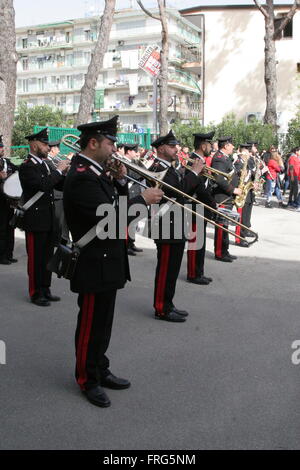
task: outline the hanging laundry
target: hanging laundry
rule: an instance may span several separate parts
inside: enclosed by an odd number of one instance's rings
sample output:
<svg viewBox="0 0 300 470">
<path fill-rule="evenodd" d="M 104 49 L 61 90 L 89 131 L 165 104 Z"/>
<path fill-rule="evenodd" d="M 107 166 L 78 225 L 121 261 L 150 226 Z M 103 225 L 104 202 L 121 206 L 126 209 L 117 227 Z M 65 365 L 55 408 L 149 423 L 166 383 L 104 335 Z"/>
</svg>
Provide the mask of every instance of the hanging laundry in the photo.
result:
<svg viewBox="0 0 300 470">
<path fill-rule="evenodd" d="M 129 51 L 121 51 L 121 54 L 122 68 L 129 69 L 130 67 L 130 60 Z"/>
<path fill-rule="evenodd" d="M 129 84 L 129 92 L 131 96 L 134 96 L 138 95 L 138 74 L 129 74 L 131 75 L 127 75 Z"/>
<path fill-rule="evenodd" d="M 104 69 L 111 68 L 113 67 L 113 53 L 109 52 L 107 52 L 104 57 L 103 66 Z"/>
<path fill-rule="evenodd" d="M 130 69 L 135 69 L 135 70 L 139 68 L 138 64 L 139 62 L 139 51 L 137 50 L 133 50 L 131 51 L 127 51 L 129 52 L 130 62 Z"/>
</svg>

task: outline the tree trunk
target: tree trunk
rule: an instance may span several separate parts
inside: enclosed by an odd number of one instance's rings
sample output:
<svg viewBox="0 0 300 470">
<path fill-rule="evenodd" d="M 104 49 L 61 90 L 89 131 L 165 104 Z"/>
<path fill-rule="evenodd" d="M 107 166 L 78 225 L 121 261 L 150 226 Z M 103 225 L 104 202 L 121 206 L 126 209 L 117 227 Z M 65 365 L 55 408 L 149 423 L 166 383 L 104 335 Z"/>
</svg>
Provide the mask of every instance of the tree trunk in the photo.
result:
<svg viewBox="0 0 300 470">
<path fill-rule="evenodd" d="M 265 71 L 264 78 L 266 89 L 266 108 L 264 118 L 264 123 L 273 125 L 276 131 L 277 121 L 277 84 L 276 61 L 276 51 L 274 35 L 274 11 L 273 0 L 267 0 L 268 8 L 267 7 L 268 17 L 265 18 Z"/>
<path fill-rule="evenodd" d="M 116 0 L 105 0 L 105 7 L 101 22 L 98 39 L 94 49 L 85 79 L 85 82 L 81 90 L 81 94 L 79 110 L 75 122 L 76 126 L 90 121 L 92 106 L 94 102 L 95 95 L 95 91 L 99 74 L 103 66 L 104 56 L 108 47 L 110 34 L 114 16 Z"/>
<path fill-rule="evenodd" d="M 18 56 L 16 50 L 15 17 L 15 11 L 13 5 L 13 0 L 0 0 L 0 134 L 3 134 L 4 145 L 6 150 L 5 155 L 10 156 L 10 151 L 14 121 L 16 93 L 17 66 Z"/>
<path fill-rule="evenodd" d="M 158 4 L 160 13 L 160 18 L 162 26 L 162 39 L 161 62 L 161 72 L 159 78 L 160 101 L 159 116 L 159 121 L 160 135 L 165 135 L 169 132 L 168 125 L 168 67 L 169 45 L 168 25 L 166 16 L 166 12 L 163 0 L 158 0 Z"/>
<path fill-rule="evenodd" d="M 292 19 L 300 5 L 298 0 L 294 0 L 293 4 L 281 22 L 280 25 L 275 28 L 274 0 L 266 0 L 266 5 L 261 5 L 260 0 L 253 0 L 257 7 L 264 16 L 265 24 L 265 72 L 264 77 L 266 89 L 266 108 L 264 117 L 264 121 L 266 124 L 270 124 L 274 127 L 274 131 L 277 131 L 277 83 L 276 60 L 276 53 L 275 40 L 284 29 L 288 23 Z"/>
</svg>

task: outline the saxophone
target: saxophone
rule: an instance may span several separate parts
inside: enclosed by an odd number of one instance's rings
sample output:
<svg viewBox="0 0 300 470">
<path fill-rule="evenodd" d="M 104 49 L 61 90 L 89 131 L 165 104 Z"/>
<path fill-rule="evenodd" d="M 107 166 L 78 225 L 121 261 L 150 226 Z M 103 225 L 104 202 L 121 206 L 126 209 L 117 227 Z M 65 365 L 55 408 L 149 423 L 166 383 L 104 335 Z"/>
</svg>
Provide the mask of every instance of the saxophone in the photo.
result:
<svg viewBox="0 0 300 470">
<path fill-rule="evenodd" d="M 243 208 L 245 204 L 246 198 L 248 193 L 254 186 L 253 182 L 251 181 L 246 182 L 246 180 L 248 173 L 247 167 L 250 156 L 248 153 L 242 153 L 243 156 L 245 160 L 244 161 L 243 166 L 241 171 L 240 180 L 238 187 L 242 192 L 241 195 L 237 195 L 235 198 L 234 203 L 237 208 Z"/>
</svg>

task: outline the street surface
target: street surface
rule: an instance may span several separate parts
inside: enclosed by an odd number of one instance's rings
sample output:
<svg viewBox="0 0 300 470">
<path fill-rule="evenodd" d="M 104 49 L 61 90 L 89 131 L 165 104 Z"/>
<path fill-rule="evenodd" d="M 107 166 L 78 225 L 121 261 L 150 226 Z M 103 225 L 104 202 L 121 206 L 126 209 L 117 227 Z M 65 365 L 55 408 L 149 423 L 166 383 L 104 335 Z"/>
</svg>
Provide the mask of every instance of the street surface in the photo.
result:
<svg viewBox="0 0 300 470">
<path fill-rule="evenodd" d="M 107 409 L 96 408 L 85 399 L 74 380 L 74 335 L 77 313 L 76 295 L 70 293 L 68 281 L 54 278 L 52 292 L 62 296 L 62 301 L 41 309 L 28 301 L 27 292 L 26 257 L 23 234 L 18 234 L 15 253 L 20 263 L 9 266 L 0 266 L 0 339 L 6 343 L 6 365 L 0 365 L 0 449 L 116 449 L 127 450 L 250 449 L 300 449 L 300 366 L 292 363 L 292 343 L 300 338 L 300 213 L 274 208 L 255 207 L 252 219 L 253 229 L 259 232 L 259 242 L 250 248 L 231 247 L 230 252 L 240 257 L 232 264 L 215 261 L 213 254 L 213 231 L 209 229 L 205 274 L 215 279 L 210 286 L 197 286 L 186 282 L 186 255 L 183 263 L 175 297 L 175 305 L 190 312 L 188 319 L 183 325 L 154 320 L 152 304 L 156 254 L 152 241 L 137 237 L 137 246 L 144 247 L 144 252 L 130 259 L 133 282 L 119 292 L 112 338 L 109 353 L 112 373 L 131 379 L 132 388 L 121 391 L 108 390 L 113 405 Z"/>
</svg>

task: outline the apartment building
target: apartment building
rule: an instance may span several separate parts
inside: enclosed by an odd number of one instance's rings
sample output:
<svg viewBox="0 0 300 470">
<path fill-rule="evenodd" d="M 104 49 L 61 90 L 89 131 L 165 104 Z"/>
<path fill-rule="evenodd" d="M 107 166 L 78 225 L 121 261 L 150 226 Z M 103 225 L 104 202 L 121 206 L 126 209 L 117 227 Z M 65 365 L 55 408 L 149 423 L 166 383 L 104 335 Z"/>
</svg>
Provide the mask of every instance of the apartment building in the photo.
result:
<svg viewBox="0 0 300 470">
<path fill-rule="evenodd" d="M 263 15 L 253 3 L 247 4 L 246 0 L 244 5 L 216 5 L 203 3 L 198 6 L 179 11 L 184 17 L 205 31 L 203 61 L 204 123 L 208 124 L 213 121 L 220 122 L 226 113 L 234 112 L 238 117 L 248 121 L 254 117 L 262 121 L 264 115 L 266 103 L 266 96 L 264 80 L 264 42 L 265 28 Z M 294 116 L 300 103 L 300 11 L 298 10 L 292 20 L 276 40 L 277 80 L 277 102 L 278 122 L 280 126 L 279 132 L 285 133 L 290 119 Z M 288 4 L 275 4 L 275 22 L 280 22 L 290 8 Z"/>
<path fill-rule="evenodd" d="M 73 116 L 79 108 L 80 92 L 98 33 L 99 17 L 91 17 L 17 29 L 17 51 L 19 55 L 17 89 L 17 99 L 26 101 L 28 106 L 47 105 L 61 109 L 67 115 Z M 147 16 L 140 10 L 131 10 L 116 11 L 110 37 L 109 47 L 104 59 L 103 68 L 99 76 L 95 94 L 93 118 L 107 119 L 112 115 L 118 113 L 124 130 L 140 130 L 152 127 L 153 101 L 153 80 L 137 65 L 148 44 L 161 44 L 161 26 L 158 21 Z M 192 117 L 202 120 L 202 50 L 203 46 L 201 29 L 183 17 L 174 9 L 167 9 L 170 39 L 169 112 L 169 122 L 176 118 L 185 119 Z M 157 14 L 156 9 L 151 11 Z"/>
</svg>

